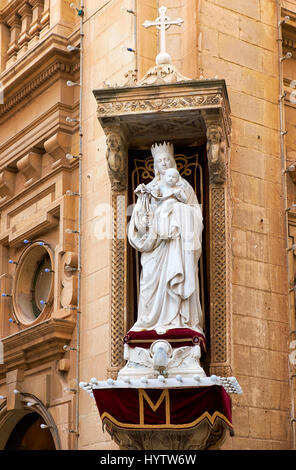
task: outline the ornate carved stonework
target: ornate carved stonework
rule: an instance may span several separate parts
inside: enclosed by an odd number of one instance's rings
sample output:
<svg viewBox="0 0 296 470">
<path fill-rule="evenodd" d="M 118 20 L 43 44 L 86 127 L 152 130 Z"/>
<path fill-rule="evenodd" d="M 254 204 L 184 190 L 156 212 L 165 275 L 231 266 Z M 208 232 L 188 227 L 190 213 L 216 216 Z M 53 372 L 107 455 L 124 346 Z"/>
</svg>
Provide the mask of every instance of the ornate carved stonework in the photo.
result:
<svg viewBox="0 0 296 470">
<path fill-rule="evenodd" d="M 210 179 L 210 184 L 223 184 L 226 178 L 225 157 L 226 146 L 223 137 L 222 130 L 219 126 L 212 124 L 207 129 L 207 148 L 208 160 Z"/>
<path fill-rule="evenodd" d="M 225 192 L 224 187 L 211 187 L 211 207 L 212 211 L 211 224 L 211 237 L 212 241 L 211 252 L 211 271 L 213 276 L 214 282 L 212 282 L 211 296 L 212 300 L 211 331 L 211 338 L 215 339 L 211 343 L 211 356 L 212 362 L 223 363 L 227 361 L 227 346 L 226 348 L 227 337 L 226 318 L 227 320 L 226 304 L 226 284 L 227 280 L 226 271 L 226 236 L 225 213 Z"/>
<path fill-rule="evenodd" d="M 77 71 L 77 66 L 73 66 L 57 61 L 49 66 L 46 70 L 42 71 L 36 78 L 32 79 L 30 83 L 26 85 L 19 91 L 12 96 L 7 98 L 4 103 L 0 108 L 0 118 L 6 114 L 23 101 L 31 96 L 32 93 L 40 87 L 46 82 L 56 75 L 60 73 L 65 73 L 72 74 Z"/>
<path fill-rule="evenodd" d="M 171 64 L 166 64 L 164 65 L 157 65 L 149 70 L 142 79 L 138 83 L 139 86 L 146 85 L 158 85 L 168 83 L 183 81 L 187 81 L 188 79 L 179 73 L 175 67 Z"/>
<path fill-rule="evenodd" d="M 4 352 L 6 360 L 5 364 L 0 366 L 0 375 L 9 370 L 29 368 L 34 367 L 47 361 L 57 360 L 63 357 L 65 353 L 63 347 L 71 341 L 73 332 L 75 326 L 74 322 L 68 320 L 58 319 L 49 319 L 24 330 L 23 329 L 22 335 L 18 334 L 14 334 L 3 339 L 4 348 Z"/>
<path fill-rule="evenodd" d="M 122 450 L 208 450 L 219 449 L 222 445 L 226 437 L 227 429 L 221 421 L 217 419 L 213 428 L 204 420 L 200 425 L 193 429 L 180 431 L 176 430 L 163 430 L 159 431 L 143 430 L 139 431 L 125 430 L 118 428 L 111 423 L 106 424 L 107 431 Z"/>
<path fill-rule="evenodd" d="M 125 334 L 126 312 L 126 254 L 125 225 L 126 194 L 112 193 L 113 228 L 111 252 L 112 259 L 111 278 L 111 351 L 110 371 L 112 375 L 116 377 L 118 371 L 122 366 L 124 362 L 123 349 L 123 338 Z"/>
<path fill-rule="evenodd" d="M 128 123 L 127 128 L 130 136 L 135 137 L 145 136 L 149 132 L 161 137 L 162 136 L 173 136 L 177 133 L 182 133 L 183 135 L 192 134 L 194 133 L 198 136 L 204 132 L 204 125 L 202 115 L 198 116 L 180 119 L 161 120 L 157 120 L 154 122 L 149 121 L 149 123 L 141 122 L 132 122 Z"/>
<path fill-rule="evenodd" d="M 150 99 L 137 99 L 121 102 L 110 103 L 102 104 L 98 109 L 99 116 L 100 115 L 108 114 L 107 115 L 127 114 L 133 112 L 165 111 L 203 106 L 214 105 L 220 105 L 220 96 L 217 94 L 211 94 L 209 95 L 202 95 L 196 96 L 164 98 Z"/>
<path fill-rule="evenodd" d="M 118 129 L 111 129 L 106 130 L 106 139 L 107 149 L 106 156 L 108 167 L 108 171 L 111 183 L 112 191 L 118 192 L 126 190 L 127 186 L 127 150 L 126 141 L 122 132 Z"/>
</svg>

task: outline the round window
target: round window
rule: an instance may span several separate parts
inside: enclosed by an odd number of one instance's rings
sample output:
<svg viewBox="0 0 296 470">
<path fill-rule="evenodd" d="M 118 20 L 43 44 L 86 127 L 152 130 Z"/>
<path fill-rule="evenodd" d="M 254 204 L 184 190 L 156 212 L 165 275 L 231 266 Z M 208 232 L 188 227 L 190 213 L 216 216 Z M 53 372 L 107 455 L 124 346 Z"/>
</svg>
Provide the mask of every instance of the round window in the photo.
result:
<svg viewBox="0 0 296 470">
<path fill-rule="evenodd" d="M 53 292 L 53 261 L 51 253 L 46 246 L 41 245 L 37 242 L 32 244 L 24 252 L 19 260 L 15 276 L 13 291 L 13 304 L 15 313 L 21 324 L 31 324 L 41 320 L 49 313 L 52 302 Z"/>
</svg>

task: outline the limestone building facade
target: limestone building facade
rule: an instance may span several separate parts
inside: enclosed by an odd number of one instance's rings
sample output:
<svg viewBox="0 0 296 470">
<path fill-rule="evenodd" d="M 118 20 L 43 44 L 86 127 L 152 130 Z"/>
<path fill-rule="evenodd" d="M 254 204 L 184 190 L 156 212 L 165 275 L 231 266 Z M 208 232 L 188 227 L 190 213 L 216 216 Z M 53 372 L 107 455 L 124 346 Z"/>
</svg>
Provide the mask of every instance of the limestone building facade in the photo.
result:
<svg viewBox="0 0 296 470">
<path fill-rule="evenodd" d="M 203 178 L 199 180 L 199 197 L 203 198 L 205 214 L 205 235 L 203 283 L 205 326 L 208 344 L 205 366 L 208 373 L 237 377 L 244 393 L 231 399 L 235 435 L 226 439 L 221 449 L 272 450 L 295 449 L 295 292 L 296 214 L 295 210 L 296 158 L 295 144 L 296 108 L 296 1 L 292 0 L 87 0 L 83 3 L 66 0 L 0 0 L 0 354 L 0 449 L 118 449 L 118 445 L 102 429 L 96 404 L 78 387 L 79 381 L 115 377 L 123 362 L 122 338 L 133 320 L 136 285 L 131 274 L 132 257 L 127 246 L 125 230 L 118 235 L 129 216 L 132 164 L 115 175 L 106 158 L 114 140 L 119 139 L 119 151 L 128 152 L 129 162 L 149 153 L 150 139 L 171 139 L 182 156 L 186 149 L 198 149 Z M 154 82 L 154 95 L 139 85 L 149 70 L 154 67 L 158 48 L 157 29 L 143 27 L 144 20 L 154 20 L 162 3 L 166 6 L 170 18 L 183 18 L 183 25 L 167 31 L 167 47 L 177 72 L 190 82 L 179 81 L 174 88 Z M 225 174 L 218 171 L 218 180 L 207 161 L 211 148 L 210 125 L 221 127 L 220 149 L 223 154 Z M 149 106 L 154 113 L 178 111 L 171 120 L 145 123 L 140 113 Z M 122 137 L 118 129 L 121 125 L 128 138 Z"/>
</svg>

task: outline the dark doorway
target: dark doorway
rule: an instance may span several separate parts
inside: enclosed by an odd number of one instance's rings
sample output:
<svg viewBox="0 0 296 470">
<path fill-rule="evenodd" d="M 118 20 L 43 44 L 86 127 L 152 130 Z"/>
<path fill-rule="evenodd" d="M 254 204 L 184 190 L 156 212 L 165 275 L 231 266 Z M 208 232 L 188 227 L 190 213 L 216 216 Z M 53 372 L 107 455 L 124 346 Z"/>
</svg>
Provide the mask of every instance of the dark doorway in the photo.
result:
<svg viewBox="0 0 296 470">
<path fill-rule="evenodd" d="M 51 433 L 49 429 L 41 429 L 40 426 L 41 424 L 45 424 L 44 421 L 40 415 L 36 413 L 31 413 L 24 416 L 18 423 L 15 427 L 10 436 L 5 447 L 5 450 L 55 450 L 55 445 Z"/>
</svg>

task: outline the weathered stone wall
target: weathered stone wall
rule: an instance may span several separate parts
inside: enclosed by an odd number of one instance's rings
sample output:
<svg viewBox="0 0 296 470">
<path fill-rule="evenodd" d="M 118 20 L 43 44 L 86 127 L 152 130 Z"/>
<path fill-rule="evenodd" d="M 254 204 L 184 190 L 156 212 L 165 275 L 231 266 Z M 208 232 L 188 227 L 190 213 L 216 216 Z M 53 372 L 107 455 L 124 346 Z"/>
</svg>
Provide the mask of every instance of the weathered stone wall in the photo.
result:
<svg viewBox="0 0 296 470">
<path fill-rule="evenodd" d="M 288 342 L 287 281 L 285 249 L 286 245 L 284 228 L 279 131 L 279 94 L 276 2 L 271 0 L 232 1 L 220 0 L 209 1 L 201 0 L 199 4 L 199 72 L 206 77 L 216 76 L 225 78 L 229 93 L 233 125 L 231 153 L 232 235 L 232 303 L 233 373 L 238 379 L 244 391 L 244 396 L 233 398 L 233 413 L 236 435 L 226 443 L 225 448 L 236 449 L 279 449 L 290 448 L 289 433 L 290 426 L 287 346 Z"/>
<path fill-rule="evenodd" d="M 83 314 L 81 324 L 81 380 L 89 380 L 92 376 L 104 380 L 107 376 L 107 370 L 109 365 L 110 341 L 110 228 L 104 221 L 110 216 L 110 199 L 111 195 L 105 155 L 106 151 L 105 136 L 99 125 L 96 114 L 97 106 L 92 90 L 103 87 L 105 82 L 112 84 L 125 82 L 124 74 L 131 69 L 135 69 L 135 54 L 127 51 L 127 47 L 134 48 L 134 16 L 122 11 L 123 1 L 102 1 L 98 2 L 87 2 L 85 12 L 85 48 L 83 108 L 84 141 L 83 188 L 83 221 L 82 230 L 85 235 L 82 240 L 82 263 L 83 267 L 82 286 L 82 306 Z M 103 434 L 96 406 L 85 393 L 81 393 L 80 449 L 107 449 L 116 448 L 107 433 Z"/>
</svg>

